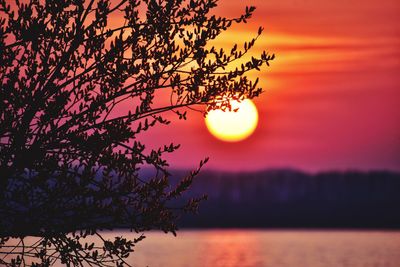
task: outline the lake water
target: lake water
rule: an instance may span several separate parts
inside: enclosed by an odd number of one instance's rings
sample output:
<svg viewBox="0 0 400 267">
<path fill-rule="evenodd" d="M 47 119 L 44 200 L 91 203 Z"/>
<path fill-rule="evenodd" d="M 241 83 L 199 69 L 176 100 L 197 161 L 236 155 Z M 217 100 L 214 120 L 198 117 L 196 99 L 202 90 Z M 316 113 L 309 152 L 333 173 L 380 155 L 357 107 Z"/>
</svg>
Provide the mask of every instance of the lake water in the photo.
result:
<svg viewBox="0 0 400 267">
<path fill-rule="evenodd" d="M 139 243 L 129 262 L 138 267 L 189 267 L 304 267 L 400 267 L 400 232 L 390 231 L 346 231 L 334 230 L 330 231 L 274 230 L 180 230 L 177 237 L 158 232 L 149 233 L 146 239 Z M 133 233 L 120 231 L 117 235 L 127 236 Z"/>
<path fill-rule="evenodd" d="M 180 230 L 177 237 L 159 232 L 149 232 L 146 239 L 137 244 L 136 251 L 132 253 L 127 262 L 136 267 L 276 267 L 400 267 L 400 231 L 371 231 L 315 230 L 261 230 L 235 229 L 225 230 L 216 229 L 212 230 Z M 122 236 L 126 238 L 133 239 L 139 235 L 123 230 L 102 233 L 105 239 L 112 239 L 116 236 Z M 27 238 L 25 245 L 37 242 L 37 238 Z M 97 242 L 90 236 L 88 241 Z M 58 262 L 55 266 L 64 266 Z"/>
</svg>

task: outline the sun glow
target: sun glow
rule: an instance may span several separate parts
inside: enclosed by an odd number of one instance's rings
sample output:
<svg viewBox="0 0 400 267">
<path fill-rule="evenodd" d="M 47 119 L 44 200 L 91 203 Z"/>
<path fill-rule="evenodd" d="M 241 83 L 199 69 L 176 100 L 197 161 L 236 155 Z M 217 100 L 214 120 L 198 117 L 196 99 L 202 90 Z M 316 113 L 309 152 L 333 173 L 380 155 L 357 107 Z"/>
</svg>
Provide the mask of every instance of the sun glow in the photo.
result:
<svg viewBox="0 0 400 267">
<path fill-rule="evenodd" d="M 254 103 L 249 99 L 245 99 L 239 103 L 238 101 L 231 101 L 232 111 L 213 110 L 209 112 L 205 119 L 206 126 L 211 134 L 217 138 L 223 141 L 231 142 L 235 142 L 243 140 L 250 136 L 256 128 L 258 123 L 258 112 L 256 107 Z M 232 110 L 238 109 L 236 112 Z"/>
</svg>

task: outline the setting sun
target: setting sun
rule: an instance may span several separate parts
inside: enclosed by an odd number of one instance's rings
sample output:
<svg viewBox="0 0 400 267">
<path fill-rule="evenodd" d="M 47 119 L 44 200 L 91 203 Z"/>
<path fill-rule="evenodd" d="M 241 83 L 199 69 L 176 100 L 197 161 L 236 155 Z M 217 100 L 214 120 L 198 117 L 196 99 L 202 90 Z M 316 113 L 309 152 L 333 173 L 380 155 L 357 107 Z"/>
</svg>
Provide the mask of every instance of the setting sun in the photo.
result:
<svg viewBox="0 0 400 267">
<path fill-rule="evenodd" d="M 206 125 L 211 134 L 217 138 L 223 141 L 231 142 L 235 142 L 243 140 L 250 136 L 256 128 L 258 123 L 258 112 L 256 106 L 250 99 L 246 99 L 240 102 L 236 101 L 231 101 L 232 111 L 230 111 L 214 110 L 209 112 L 205 120 Z M 235 109 L 238 109 L 235 113 Z"/>
</svg>

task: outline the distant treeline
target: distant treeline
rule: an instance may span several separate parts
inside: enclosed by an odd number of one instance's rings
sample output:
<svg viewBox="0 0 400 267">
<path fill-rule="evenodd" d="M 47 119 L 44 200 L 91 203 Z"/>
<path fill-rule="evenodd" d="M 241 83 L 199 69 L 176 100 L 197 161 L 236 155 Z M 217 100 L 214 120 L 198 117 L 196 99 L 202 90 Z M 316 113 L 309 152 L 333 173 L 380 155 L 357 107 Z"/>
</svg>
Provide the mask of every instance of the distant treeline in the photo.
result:
<svg viewBox="0 0 400 267">
<path fill-rule="evenodd" d="M 201 173 L 194 182 L 188 197 L 200 195 L 204 193 L 208 194 L 209 199 L 201 204 L 199 214 L 182 217 L 180 227 L 288 227 L 305 228 L 309 227 L 350 228 L 400 228 L 400 174 L 386 171 L 359 172 L 355 171 L 339 172 L 328 172 L 313 174 L 290 170 L 269 170 L 264 172 L 246 173 L 229 173 L 205 171 Z"/>
</svg>

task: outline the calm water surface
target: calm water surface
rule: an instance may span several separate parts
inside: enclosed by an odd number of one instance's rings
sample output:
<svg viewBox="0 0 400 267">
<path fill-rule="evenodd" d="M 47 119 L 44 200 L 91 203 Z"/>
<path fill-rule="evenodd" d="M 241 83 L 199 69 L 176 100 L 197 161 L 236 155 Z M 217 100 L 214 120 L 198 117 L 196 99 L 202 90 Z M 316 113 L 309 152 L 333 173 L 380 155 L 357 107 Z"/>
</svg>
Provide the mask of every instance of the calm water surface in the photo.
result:
<svg viewBox="0 0 400 267">
<path fill-rule="evenodd" d="M 154 267 L 238 267 L 338 267 L 342 266 L 355 267 L 400 267 L 400 232 L 358 231 L 311 231 L 279 230 L 183 230 L 178 232 L 178 237 L 157 232 L 149 233 L 144 241 L 138 244 L 137 251 L 133 253 L 130 261 L 134 266 L 141 267 L 149 266 Z M 128 236 L 133 234 L 121 231 L 116 233 L 117 235 Z"/>
</svg>

